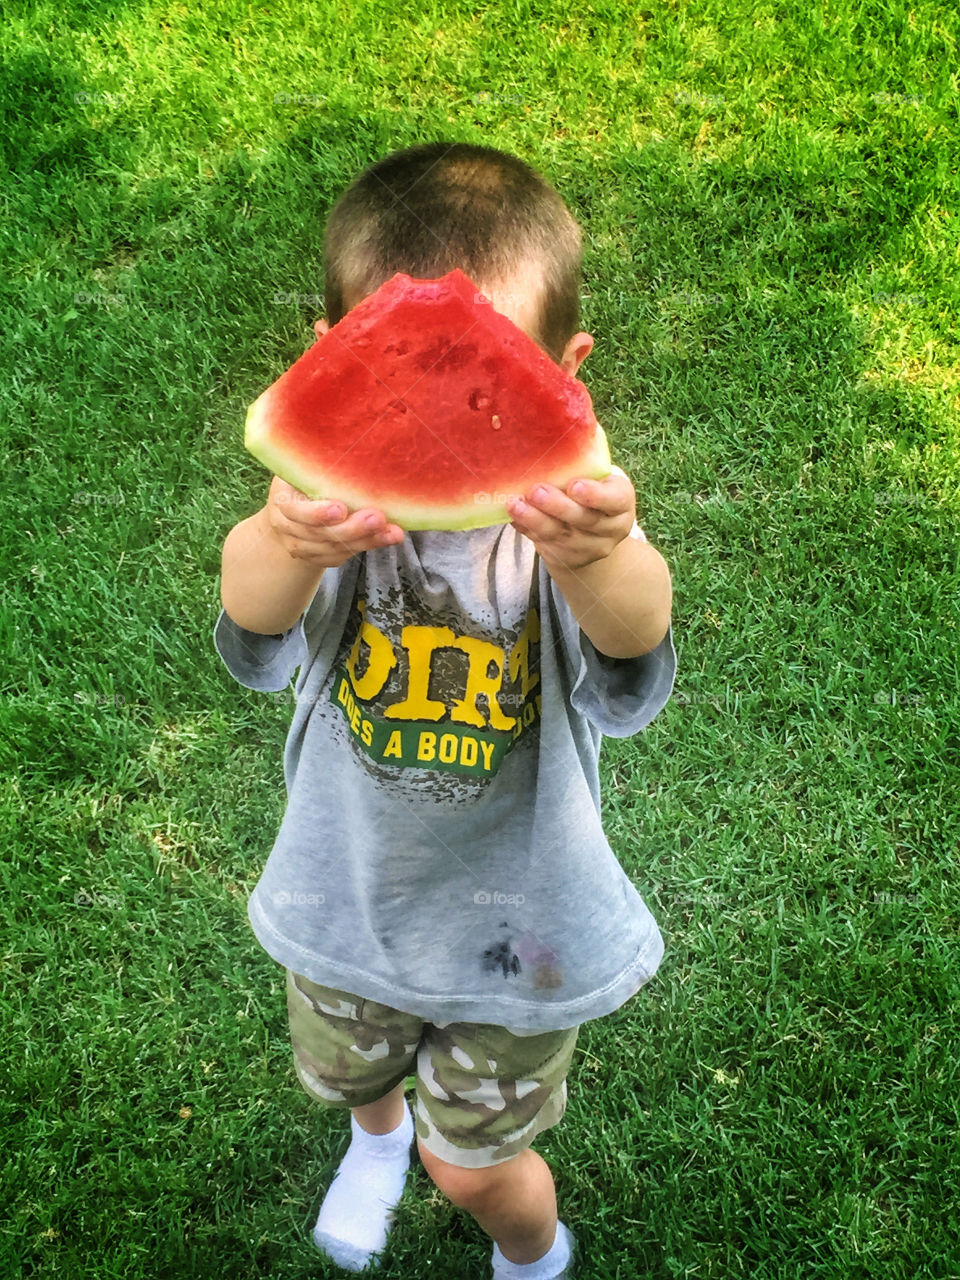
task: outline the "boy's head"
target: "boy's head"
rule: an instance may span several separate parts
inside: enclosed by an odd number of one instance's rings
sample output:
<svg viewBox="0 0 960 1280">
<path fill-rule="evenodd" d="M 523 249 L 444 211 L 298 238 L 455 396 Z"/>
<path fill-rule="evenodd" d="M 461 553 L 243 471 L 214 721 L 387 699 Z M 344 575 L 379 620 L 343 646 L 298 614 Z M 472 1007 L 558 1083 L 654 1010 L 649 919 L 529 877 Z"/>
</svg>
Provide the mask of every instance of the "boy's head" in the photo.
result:
<svg viewBox="0 0 960 1280">
<path fill-rule="evenodd" d="M 354 306 L 398 272 L 422 279 L 437 278 L 458 267 L 559 363 L 575 335 L 579 340 L 573 360 L 574 370 L 593 345 L 589 335 L 577 334 L 582 247 L 579 228 L 560 196 L 545 179 L 518 158 L 492 148 L 439 142 L 391 153 L 362 172 L 339 197 L 328 216 L 324 244 L 325 298 L 328 323 L 335 324 Z"/>
</svg>

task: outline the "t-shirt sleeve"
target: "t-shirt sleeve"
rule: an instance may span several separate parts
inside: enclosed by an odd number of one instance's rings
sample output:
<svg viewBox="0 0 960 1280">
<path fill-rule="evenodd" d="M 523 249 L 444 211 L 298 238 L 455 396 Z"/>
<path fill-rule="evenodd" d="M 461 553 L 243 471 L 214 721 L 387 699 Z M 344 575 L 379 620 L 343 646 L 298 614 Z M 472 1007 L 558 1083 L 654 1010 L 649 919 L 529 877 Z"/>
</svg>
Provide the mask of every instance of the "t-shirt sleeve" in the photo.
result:
<svg viewBox="0 0 960 1280">
<path fill-rule="evenodd" d="M 601 654 L 581 629 L 566 600 L 542 568 L 549 584 L 571 681 L 570 701 L 575 710 L 581 713 L 605 736 L 626 738 L 643 730 L 665 706 L 672 691 L 677 665 L 671 624 L 667 633 L 655 649 L 638 657 L 616 658 Z M 636 523 L 630 536 L 647 540 Z"/>
<path fill-rule="evenodd" d="M 303 616 L 291 628 L 279 635 L 267 635 L 249 631 L 238 624 L 222 609 L 213 633 L 215 646 L 230 673 L 244 687 L 263 692 L 276 692 L 287 688 L 294 673 L 307 657 L 306 640 L 303 629 Z"/>
<path fill-rule="evenodd" d="M 338 571 L 329 569 L 324 572 L 316 593 L 304 613 L 291 628 L 281 634 L 269 635 L 250 631 L 240 626 L 222 609 L 214 629 L 214 644 L 227 669 L 242 686 L 261 692 L 278 692 L 287 688 L 296 671 L 307 659 L 325 620 L 330 615 L 337 588 Z"/>
</svg>

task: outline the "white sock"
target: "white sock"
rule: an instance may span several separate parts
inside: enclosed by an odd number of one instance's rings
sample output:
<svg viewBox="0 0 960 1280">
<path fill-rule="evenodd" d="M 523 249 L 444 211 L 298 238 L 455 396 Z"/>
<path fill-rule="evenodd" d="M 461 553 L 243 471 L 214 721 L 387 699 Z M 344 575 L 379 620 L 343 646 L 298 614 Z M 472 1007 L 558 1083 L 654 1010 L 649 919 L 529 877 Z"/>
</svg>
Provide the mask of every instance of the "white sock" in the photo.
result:
<svg viewBox="0 0 960 1280">
<path fill-rule="evenodd" d="M 560 1280 L 573 1274 L 571 1263 L 576 1238 L 565 1224 L 558 1221 L 554 1242 L 548 1252 L 533 1262 L 526 1264 L 519 1264 L 506 1259 L 495 1242 L 493 1249 L 493 1280 Z"/>
<path fill-rule="evenodd" d="M 363 1270 L 383 1248 L 394 1217 L 393 1211 L 401 1196 L 410 1159 L 410 1147 L 414 1134 L 414 1121 L 405 1098 L 404 1117 L 399 1126 L 389 1134 L 375 1135 L 366 1133 L 351 1114 L 352 1140 L 322 1203 L 313 1234 L 314 1243 L 342 1267 L 353 1272 Z"/>
</svg>

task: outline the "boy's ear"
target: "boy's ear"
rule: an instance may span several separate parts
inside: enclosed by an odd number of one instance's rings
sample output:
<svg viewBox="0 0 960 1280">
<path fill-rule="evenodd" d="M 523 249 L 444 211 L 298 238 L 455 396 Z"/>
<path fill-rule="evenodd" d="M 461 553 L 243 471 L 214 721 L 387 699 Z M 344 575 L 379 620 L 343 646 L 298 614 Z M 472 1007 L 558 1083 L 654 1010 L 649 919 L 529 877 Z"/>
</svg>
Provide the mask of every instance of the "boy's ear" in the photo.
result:
<svg viewBox="0 0 960 1280">
<path fill-rule="evenodd" d="M 578 332 L 566 344 L 560 363 L 564 370 L 573 376 L 575 376 L 584 359 L 589 355 L 593 348 L 594 342 L 592 335 L 584 332 Z"/>
<path fill-rule="evenodd" d="M 313 326 L 318 339 L 328 332 L 330 328 L 329 322 L 322 318 L 315 321 Z"/>
</svg>

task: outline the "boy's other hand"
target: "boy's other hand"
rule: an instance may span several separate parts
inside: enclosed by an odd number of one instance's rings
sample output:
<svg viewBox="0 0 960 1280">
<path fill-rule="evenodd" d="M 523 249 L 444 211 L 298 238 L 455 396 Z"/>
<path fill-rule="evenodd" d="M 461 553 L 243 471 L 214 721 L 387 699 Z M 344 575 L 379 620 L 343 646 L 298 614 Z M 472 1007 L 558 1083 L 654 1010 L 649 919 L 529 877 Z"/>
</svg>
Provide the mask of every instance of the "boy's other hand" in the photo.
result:
<svg viewBox="0 0 960 1280">
<path fill-rule="evenodd" d="M 620 468 L 616 467 L 602 480 L 574 479 L 562 490 L 550 484 L 537 485 L 524 497 L 510 500 L 507 505 L 512 525 L 532 541 L 548 569 L 575 571 L 605 558 L 629 535 L 635 521 L 636 497 L 632 482 Z"/>
<path fill-rule="evenodd" d="M 289 555 L 324 568 L 338 567 L 355 554 L 403 541 L 404 533 L 400 527 L 387 521 L 383 511 L 366 506 L 350 513 L 342 500 L 312 500 L 280 477 L 274 476 L 264 511 L 269 532 Z"/>
</svg>

